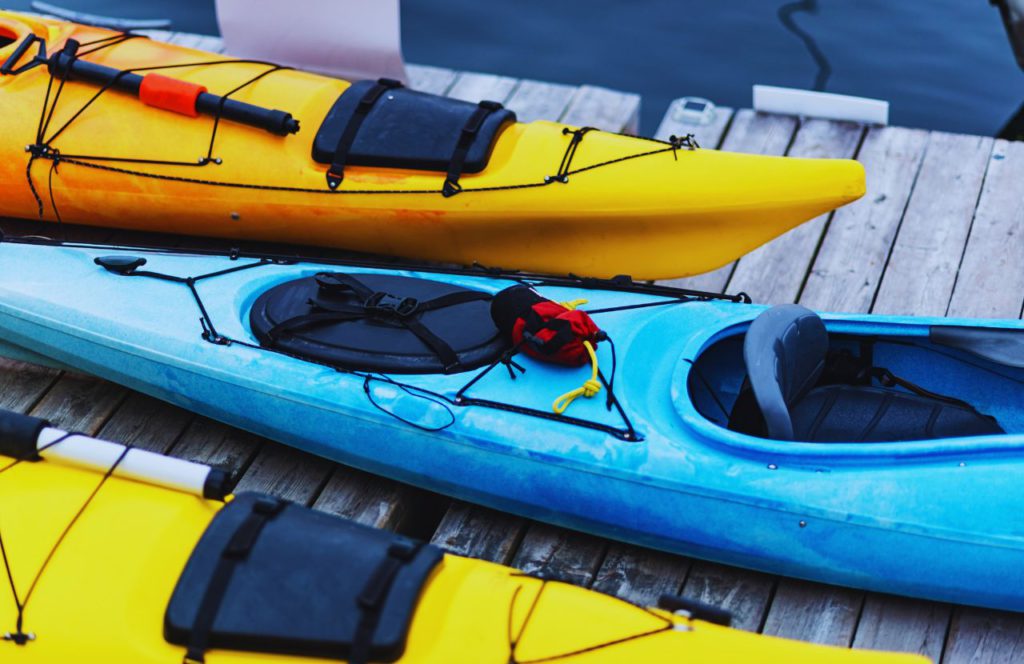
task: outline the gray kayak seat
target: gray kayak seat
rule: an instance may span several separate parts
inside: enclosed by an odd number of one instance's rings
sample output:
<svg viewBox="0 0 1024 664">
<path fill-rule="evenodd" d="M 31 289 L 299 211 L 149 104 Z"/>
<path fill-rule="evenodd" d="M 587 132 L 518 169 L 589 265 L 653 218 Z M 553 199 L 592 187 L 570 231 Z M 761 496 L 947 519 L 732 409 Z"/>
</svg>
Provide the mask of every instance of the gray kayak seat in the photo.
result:
<svg viewBox="0 0 1024 664">
<path fill-rule="evenodd" d="M 930 331 L 930 339 L 933 343 L 966 351 L 982 358 L 1010 367 L 1024 368 L 1024 329 L 978 328 L 955 326 L 931 326 Z"/>
<path fill-rule="evenodd" d="M 824 368 L 829 341 L 825 327 L 818 315 L 802 306 L 792 304 L 775 306 L 759 315 L 747 331 L 744 346 L 744 358 L 750 382 L 770 438 L 781 440 L 794 440 L 794 430 L 789 407 L 802 399 L 815 386 Z"/>
<path fill-rule="evenodd" d="M 763 312 L 751 325 L 745 337 L 744 354 L 749 383 L 764 423 L 763 431 L 746 431 L 766 434 L 770 439 L 812 442 L 884 442 L 920 440 L 1005 433 L 996 421 L 965 403 L 939 395 L 920 394 L 867 385 L 830 384 L 818 385 L 826 364 L 829 342 L 824 324 L 817 314 L 799 305 L 781 305 Z"/>
</svg>

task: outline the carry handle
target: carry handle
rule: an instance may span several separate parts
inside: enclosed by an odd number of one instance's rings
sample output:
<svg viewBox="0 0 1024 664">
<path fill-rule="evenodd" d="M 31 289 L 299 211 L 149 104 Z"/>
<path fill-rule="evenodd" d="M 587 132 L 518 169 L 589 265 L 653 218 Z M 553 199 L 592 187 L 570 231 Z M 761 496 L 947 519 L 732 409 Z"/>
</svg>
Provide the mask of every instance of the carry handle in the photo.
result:
<svg viewBox="0 0 1024 664">
<path fill-rule="evenodd" d="M 213 500 L 225 500 L 234 482 L 231 474 L 225 470 L 136 448 L 126 449 L 124 445 L 94 438 L 85 434 L 71 433 L 52 427 L 46 420 L 6 410 L 0 408 L 0 454 L 21 461 L 51 460 L 104 473 L 115 466 L 113 475 L 188 493 Z"/>
</svg>

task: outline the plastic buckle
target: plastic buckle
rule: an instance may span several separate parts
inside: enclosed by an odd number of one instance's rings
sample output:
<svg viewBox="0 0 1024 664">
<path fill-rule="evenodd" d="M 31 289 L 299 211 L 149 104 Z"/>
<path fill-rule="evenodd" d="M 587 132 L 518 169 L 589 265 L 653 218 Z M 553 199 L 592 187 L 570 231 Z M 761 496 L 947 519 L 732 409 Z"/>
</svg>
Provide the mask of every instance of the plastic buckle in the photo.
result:
<svg viewBox="0 0 1024 664">
<path fill-rule="evenodd" d="M 387 317 L 394 316 L 402 318 L 408 317 L 412 315 L 417 311 L 419 304 L 418 300 L 411 297 L 400 298 L 385 292 L 377 292 L 368 297 L 363 306 L 369 314 L 380 314 Z"/>
</svg>

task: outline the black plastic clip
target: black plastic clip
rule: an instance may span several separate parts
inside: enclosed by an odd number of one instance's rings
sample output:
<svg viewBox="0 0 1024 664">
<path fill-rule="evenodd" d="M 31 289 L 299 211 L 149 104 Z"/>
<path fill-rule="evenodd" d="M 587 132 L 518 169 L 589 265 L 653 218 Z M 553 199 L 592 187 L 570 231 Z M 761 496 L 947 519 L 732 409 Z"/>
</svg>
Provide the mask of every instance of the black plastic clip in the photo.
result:
<svg viewBox="0 0 1024 664">
<path fill-rule="evenodd" d="M 417 299 L 410 297 L 397 297 L 385 292 L 374 292 L 364 303 L 364 308 L 370 316 L 375 314 L 390 317 L 396 316 L 400 318 L 407 318 L 418 311 L 419 303 Z"/>
</svg>

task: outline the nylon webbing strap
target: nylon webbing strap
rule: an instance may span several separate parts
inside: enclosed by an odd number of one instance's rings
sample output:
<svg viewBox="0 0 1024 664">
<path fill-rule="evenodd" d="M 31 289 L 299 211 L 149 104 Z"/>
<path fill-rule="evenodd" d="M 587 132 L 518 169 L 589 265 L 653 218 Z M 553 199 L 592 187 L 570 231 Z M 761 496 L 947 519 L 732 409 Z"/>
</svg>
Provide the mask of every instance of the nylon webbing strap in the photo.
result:
<svg viewBox="0 0 1024 664">
<path fill-rule="evenodd" d="M 468 119 L 462 130 L 450 161 L 446 178 L 442 190 L 444 196 L 449 197 L 459 193 L 462 189 L 458 182 L 463 170 L 467 156 L 487 118 L 493 113 L 503 108 L 502 104 L 492 101 L 480 101 L 475 111 Z"/>
<path fill-rule="evenodd" d="M 348 156 L 359 130 L 364 121 L 378 100 L 386 91 L 403 87 L 401 82 L 393 79 L 381 78 L 362 97 L 340 137 L 334 152 L 332 163 L 326 174 L 327 184 L 333 190 L 339 186 L 343 180 L 345 167 Z"/>
<path fill-rule="evenodd" d="M 405 540 L 392 543 L 388 549 L 388 555 L 382 560 L 368 580 L 356 601 L 362 613 L 355 633 L 349 658 L 349 664 L 368 664 L 374 636 L 385 604 L 394 582 L 402 568 L 413 560 L 422 547 L 422 543 Z"/>
<path fill-rule="evenodd" d="M 286 504 L 282 501 L 265 495 L 253 504 L 252 511 L 234 532 L 223 550 L 200 602 L 190 634 L 184 663 L 201 663 L 205 661 L 205 653 L 209 647 L 209 638 L 221 605 L 235 570 L 240 562 L 244 561 L 250 553 L 265 525 L 279 514 Z"/>
</svg>

